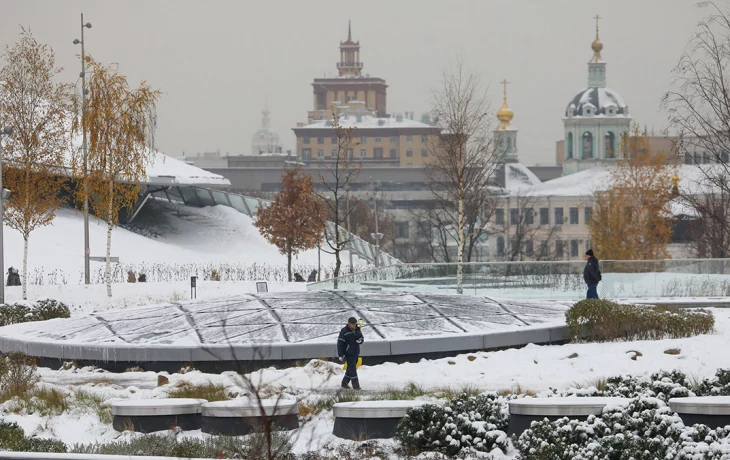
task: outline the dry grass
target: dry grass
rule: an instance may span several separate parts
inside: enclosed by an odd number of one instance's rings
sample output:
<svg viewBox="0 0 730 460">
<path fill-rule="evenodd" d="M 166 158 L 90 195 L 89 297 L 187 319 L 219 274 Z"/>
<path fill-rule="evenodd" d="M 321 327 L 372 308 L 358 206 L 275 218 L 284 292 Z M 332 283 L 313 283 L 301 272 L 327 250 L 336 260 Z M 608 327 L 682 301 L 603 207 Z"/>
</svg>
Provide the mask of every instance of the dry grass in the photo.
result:
<svg viewBox="0 0 730 460">
<path fill-rule="evenodd" d="M 81 390 L 75 390 L 75 403 L 78 407 L 83 408 L 96 414 L 99 419 L 102 423 L 109 424 L 113 423 L 113 417 L 111 407 L 105 403 L 107 398 L 101 395 Z"/>
<path fill-rule="evenodd" d="M 187 382 L 179 382 L 177 386 L 168 392 L 167 397 L 170 398 L 189 398 L 204 399 L 210 402 L 222 401 L 230 399 L 226 391 L 226 387 L 223 385 L 210 382 L 203 384 L 191 384 Z"/>
<path fill-rule="evenodd" d="M 681 349 L 675 348 L 671 348 L 673 349 L 668 349 L 664 351 L 664 354 L 673 355 L 678 355 L 681 353 Z"/>
</svg>

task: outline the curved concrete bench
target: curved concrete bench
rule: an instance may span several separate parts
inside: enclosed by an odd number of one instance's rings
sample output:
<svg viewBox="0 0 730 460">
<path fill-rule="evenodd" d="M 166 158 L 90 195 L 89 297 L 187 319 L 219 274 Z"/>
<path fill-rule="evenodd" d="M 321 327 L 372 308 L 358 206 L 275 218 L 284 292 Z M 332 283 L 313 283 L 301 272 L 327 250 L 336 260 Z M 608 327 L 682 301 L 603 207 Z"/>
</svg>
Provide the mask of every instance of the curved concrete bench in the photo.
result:
<svg viewBox="0 0 730 460">
<path fill-rule="evenodd" d="M 705 397 L 697 397 L 673 398 L 669 400 L 669 405 L 671 409 L 679 415 L 686 426 L 691 426 L 698 423 L 706 425 L 713 429 L 730 425 L 730 396 L 709 396 Z"/>
<path fill-rule="evenodd" d="M 367 401 L 338 403 L 333 406 L 333 412 L 335 419 L 333 434 L 338 437 L 353 440 L 361 440 L 379 438 L 393 438 L 396 433 L 396 428 L 398 424 L 406 414 L 408 409 L 428 404 L 437 404 L 433 402 L 408 400 L 410 401 Z"/>
<path fill-rule="evenodd" d="M 575 420 L 585 420 L 591 415 L 600 415 L 606 406 L 627 406 L 632 400 L 628 398 L 608 397 L 555 397 L 553 398 L 523 398 L 509 401 L 509 410 L 510 414 L 508 432 L 518 436 L 531 426 L 532 422 L 546 419 L 553 421 L 566 417 Z"/>
<path fill-rule="evenodd" d="M 201 428 L 201 405 L 207 400 L 186 398 L 171 398 L 169 399 L 148 399 L 115 401 L 111 403 L 114 429 L 118 431 L 132 430 L 145 433 L 168 430 L 174 427 L 179 427 L 184 430 L 196 430 Z"/>
<path fill-rule="evenodd" d="M 239 400 L 212 402 L 207 402 L 202 405 L 202 432 L 210 434 L 220 435 L 239 436 L 252 433 L 266 422 L 276 427 L 288 430 L 293 430 L 299 428 L 298 415 L 298 402 L 291 400 L 265 400 L 259 401 L 245 399 L 247 400 Z"/>
</svg>

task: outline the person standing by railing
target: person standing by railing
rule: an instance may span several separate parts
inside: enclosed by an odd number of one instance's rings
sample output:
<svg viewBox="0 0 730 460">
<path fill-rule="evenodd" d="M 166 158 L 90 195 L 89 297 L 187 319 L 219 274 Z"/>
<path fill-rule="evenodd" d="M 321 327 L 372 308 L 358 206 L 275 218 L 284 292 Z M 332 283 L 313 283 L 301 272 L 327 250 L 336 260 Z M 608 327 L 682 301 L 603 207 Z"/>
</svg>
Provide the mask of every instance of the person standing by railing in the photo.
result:
<svg viewBox="0 0 730 460">
<path fill-rule="evenodd" d="M 595 257 L 592 249 L 589 249 L 585 254 L 586 265 L 584 269 L 584 280 L 587 285 L 587 299 L 598 299 L 597 287 L 602 278 L 599 266 L 599 260 Z"/>
</svg>

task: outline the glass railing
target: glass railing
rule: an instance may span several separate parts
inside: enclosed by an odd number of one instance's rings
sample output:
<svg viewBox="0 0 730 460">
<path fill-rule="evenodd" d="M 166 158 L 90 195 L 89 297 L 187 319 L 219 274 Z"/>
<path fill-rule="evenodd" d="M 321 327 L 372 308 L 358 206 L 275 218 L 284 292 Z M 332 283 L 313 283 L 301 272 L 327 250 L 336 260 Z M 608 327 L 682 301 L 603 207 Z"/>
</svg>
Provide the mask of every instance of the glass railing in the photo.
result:
<svg viewBox="0 0 730 460">
<path fill-rule="evenodd" d="M 602 280 L 598 285 L 599 296 L 605 298 L 706 297 L 719 297 L 730 296 L 730 259 L 687 259 L 681 260 L 637 261 L 601 261 Z M 586 286 L 583 277 L 584 261 L 559 262 L 534 262 L 510 262 L 466 263 L 462 264 L 461 286 L 464 294 L 520 299 L 540 299 L 569 300 L 585 298 Z M 308 290 L 390 290 L 450 294 L 457 293 L 459 264 L 434 263 L 430 264 L 399 264 L 341 276 L 336 281 L 332 279 L 308 285 Z"/>
</svg>

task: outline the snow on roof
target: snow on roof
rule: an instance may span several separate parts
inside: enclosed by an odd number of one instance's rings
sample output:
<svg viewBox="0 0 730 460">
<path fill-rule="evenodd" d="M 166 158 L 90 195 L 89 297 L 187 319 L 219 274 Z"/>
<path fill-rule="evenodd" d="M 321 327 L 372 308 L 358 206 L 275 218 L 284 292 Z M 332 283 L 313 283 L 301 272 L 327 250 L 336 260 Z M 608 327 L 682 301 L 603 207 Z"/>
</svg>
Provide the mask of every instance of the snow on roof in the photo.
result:
<svg viewBox="0 0 730 460">
<path fill-rule="evenodd" d="M 541 183 L 540 179 L 525 165 L 520 163 L 509 163 L 505 165 L 505 188 L 509 191 L 513 191 L 524 190 Z"/>
<path fill-rule="evenodd" d="M 593 116 L 601 116 L 606 115 L 606 108 L 613 107 L 616 109 L 614 116 L 627 116 L 628 108 L 621 96 L 617 92 L 607 88 L 603 88 L 589 87 L 578 93 L 570 102 L 566 111 L 566 115 L 569 115 L 572 106 L 573 110 L 572 116 L 583 116 L 583 110 L 584 106 L 596 108 L 598 113 Z"/>
<path fill-rule="evenodd" d="M 341 127 L 346 129 L 351 128 L 363 129 L 378 128 L 434 128 L 434 127 L 424 123 L 406 118 L 399 118 L 395 117 L 381 118 L 375 117 L 368 115 L 362 115 L 359 122 L 357 115 L 342 115 L 339 120 Z M 296 129 L 331 129 L 333 120 L 320 120 Z"/>
<path fill-rule="evenodd" d="M 570 196 L 572 197 L 592 195 L 595 191 L 605 189 L 608 185 L 608 181 L 611 169 L 609 168 L 593 168 L 573 174 L 561 177 L 529 187 L 519 189 L 514 191 L 510 190 L 513 193 L 517 192 L 527 196 Z"/>
</svg>

